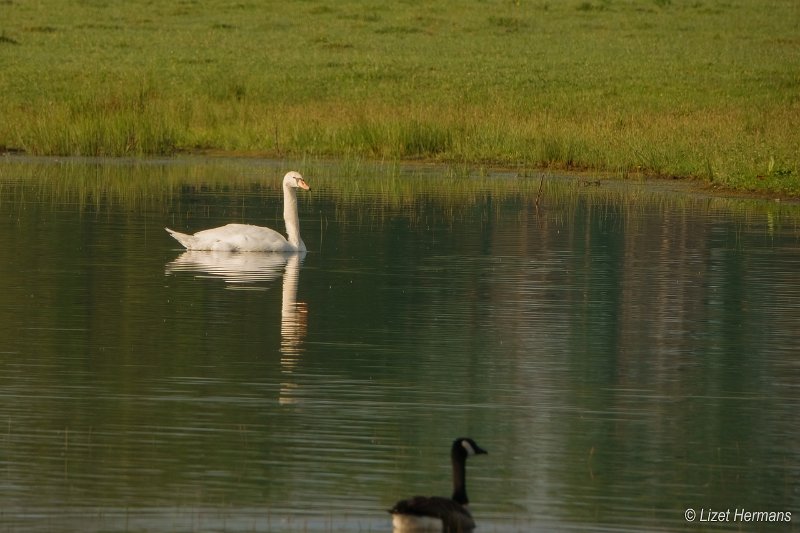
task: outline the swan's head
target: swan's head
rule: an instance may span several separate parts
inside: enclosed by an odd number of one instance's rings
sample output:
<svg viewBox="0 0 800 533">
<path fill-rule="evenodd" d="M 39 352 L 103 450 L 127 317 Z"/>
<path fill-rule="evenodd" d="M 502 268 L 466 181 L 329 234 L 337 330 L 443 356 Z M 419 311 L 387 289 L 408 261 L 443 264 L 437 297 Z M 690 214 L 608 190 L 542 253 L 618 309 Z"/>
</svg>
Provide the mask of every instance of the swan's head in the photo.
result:
<svg viewBox="0 0 800 533">
<path fill-rule="evenodd" d="M 301 174 L 295 171 L 290 171 L 284 176 L 283 183 L 284 187 L 300 188 L 306 190 L 310 190 L 309 185 L 305 181 Z"/>
<path fill-rule="evenodd" d="M 452 450 L 452 454 L 465 458 L 473 455 L 484 454 L 489 454 L 486 450 L 481 448 L 472 438 L 458 438 L 453 443 Z"/>
</svg>

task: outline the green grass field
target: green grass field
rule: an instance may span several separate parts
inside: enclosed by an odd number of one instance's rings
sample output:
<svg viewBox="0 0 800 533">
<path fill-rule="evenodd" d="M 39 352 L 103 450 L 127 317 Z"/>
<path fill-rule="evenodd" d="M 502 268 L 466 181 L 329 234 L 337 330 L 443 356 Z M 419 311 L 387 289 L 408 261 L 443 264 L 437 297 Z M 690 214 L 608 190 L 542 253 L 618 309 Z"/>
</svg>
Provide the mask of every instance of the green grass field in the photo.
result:
<svg viewBox="0 0 800 533">
<path fill-rule="evenodd" d="M 307 0 L 290 2 L 222 1 L 0 0 L 0 148 L 33 154 L 84 155 L 141 155 L 206 150 L 242 155 L 356 158 L 382 160 L 424 159 L 469 165 L 584 170 L 616 176 L 698 177 L 716 186 L 786 195 L 800 195 L 800 2 L 793 0 L 591 0 L 388 2 Z"/>
</svg>

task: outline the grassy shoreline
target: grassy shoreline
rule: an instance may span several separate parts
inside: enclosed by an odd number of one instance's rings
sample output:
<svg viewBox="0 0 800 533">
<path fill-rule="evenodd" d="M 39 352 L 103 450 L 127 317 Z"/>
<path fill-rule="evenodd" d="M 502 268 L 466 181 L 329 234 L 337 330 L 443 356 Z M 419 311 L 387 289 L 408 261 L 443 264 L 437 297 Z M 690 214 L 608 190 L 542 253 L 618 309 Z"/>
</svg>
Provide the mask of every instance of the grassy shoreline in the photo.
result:
<svg viewBox="0 0 800 533">
<path fill-rule="evenodd" d="M 0 4 L 0 93 L 0 149 L 39 155 L 156 155 L 210 151 L 276 157 L 336 157 L 387 160 L 426 160 L 462 165 L 597 172 L 616 177 L 646 176 L 694 178 L 720 188 L 783 196 L 800 196 L 800 28 L 800 5 L 792 0 L 698 0 L 518 2 L 495 1 L 377 4 L 352 0 L 332 3 L 313 0 L 275 4 L 180 1 L 162 4 L 43 0 L 35 5 L 11 0 Z"/>
</svg>

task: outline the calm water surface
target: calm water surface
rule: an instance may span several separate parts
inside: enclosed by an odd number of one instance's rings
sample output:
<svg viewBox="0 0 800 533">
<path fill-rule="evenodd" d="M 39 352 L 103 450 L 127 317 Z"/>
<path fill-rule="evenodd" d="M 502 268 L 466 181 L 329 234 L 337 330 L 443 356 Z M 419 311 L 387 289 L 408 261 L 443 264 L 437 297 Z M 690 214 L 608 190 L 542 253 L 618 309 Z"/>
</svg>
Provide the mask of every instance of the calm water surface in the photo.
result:
<svg viewBox="0 0 800 533">
<path fill-rule="evenodd" d="M 310 251 L 306 255 L 184 253 L 162 227 L 191 232 L 233 221 L 282 227 L 279 182 L 286 165 L 216 160 L 138 161 L 5 160 L 0 168 L 0 531 L 392 531 L 387 509 L 402 496 L 450 493 L 449 444 L 457 436 L 472 436 L 491 453 L 468 464 L 469 492 L 479 531 L 795 531 L 800 515 L 800 208 L 772 203 L 717 200 L 614 184 L 582 187 L 569 180 L 548 179 L 538 208 L 535 201 L 538 183 L 520 188 L 521 177 L 465 178 L 426 168 L 408 172 L 299 165 L 314 190 L 300 197 L 301 231 Z M 771 524 L 733 521 L 734 510 L 792 512 L 792 521 Z M 727 524 L 700 523 L 700 512 L 732 509 Z M 696 509 L 697 520 L 686 523 L 686 509 Z"/>
</svg>

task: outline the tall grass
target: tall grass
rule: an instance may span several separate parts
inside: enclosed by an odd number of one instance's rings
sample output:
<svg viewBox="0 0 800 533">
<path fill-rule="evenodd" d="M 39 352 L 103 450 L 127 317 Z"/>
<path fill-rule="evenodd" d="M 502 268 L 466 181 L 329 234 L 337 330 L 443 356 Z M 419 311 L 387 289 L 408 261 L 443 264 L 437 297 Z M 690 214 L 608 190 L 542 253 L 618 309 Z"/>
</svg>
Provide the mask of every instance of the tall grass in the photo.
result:
<svg viewBox="0 0 800 533">
<path fill-rule="evenodd" d="M 32 154 L 59 154 L 105 156 L 132 154 L 166 154 L 174 152 L 179 144 L 180 125 L 175 123 L 165 111 L 165 104 L 142 88 L 131 90 L 121 89 L 117 92 L 83 95 L 71 102 L 47 102 L 38 109 L 24 131 L 19 132 L 19 147 Z"/>
<path fill-rule="evenodd" d="M 209 150 L 282 157 L 327 156 L 434 160 L 447 162 L 598 171 L 622 176 L 641 175 L 696 177 L 721 186 L 800 194 L 800 29 L 800 4 L 792 0 L 693 1 L 567 0 L 560 2 L 495 0 L 420 4 L 347 0 L 331 4 L 320 0 L 280 3 L 179 2 L 163 4 L 41 1 L 37 10 L 17 1 L 0 4 L 0 62 L 0 147 L 37 154 L 127 155 Z"/>
</svg>

